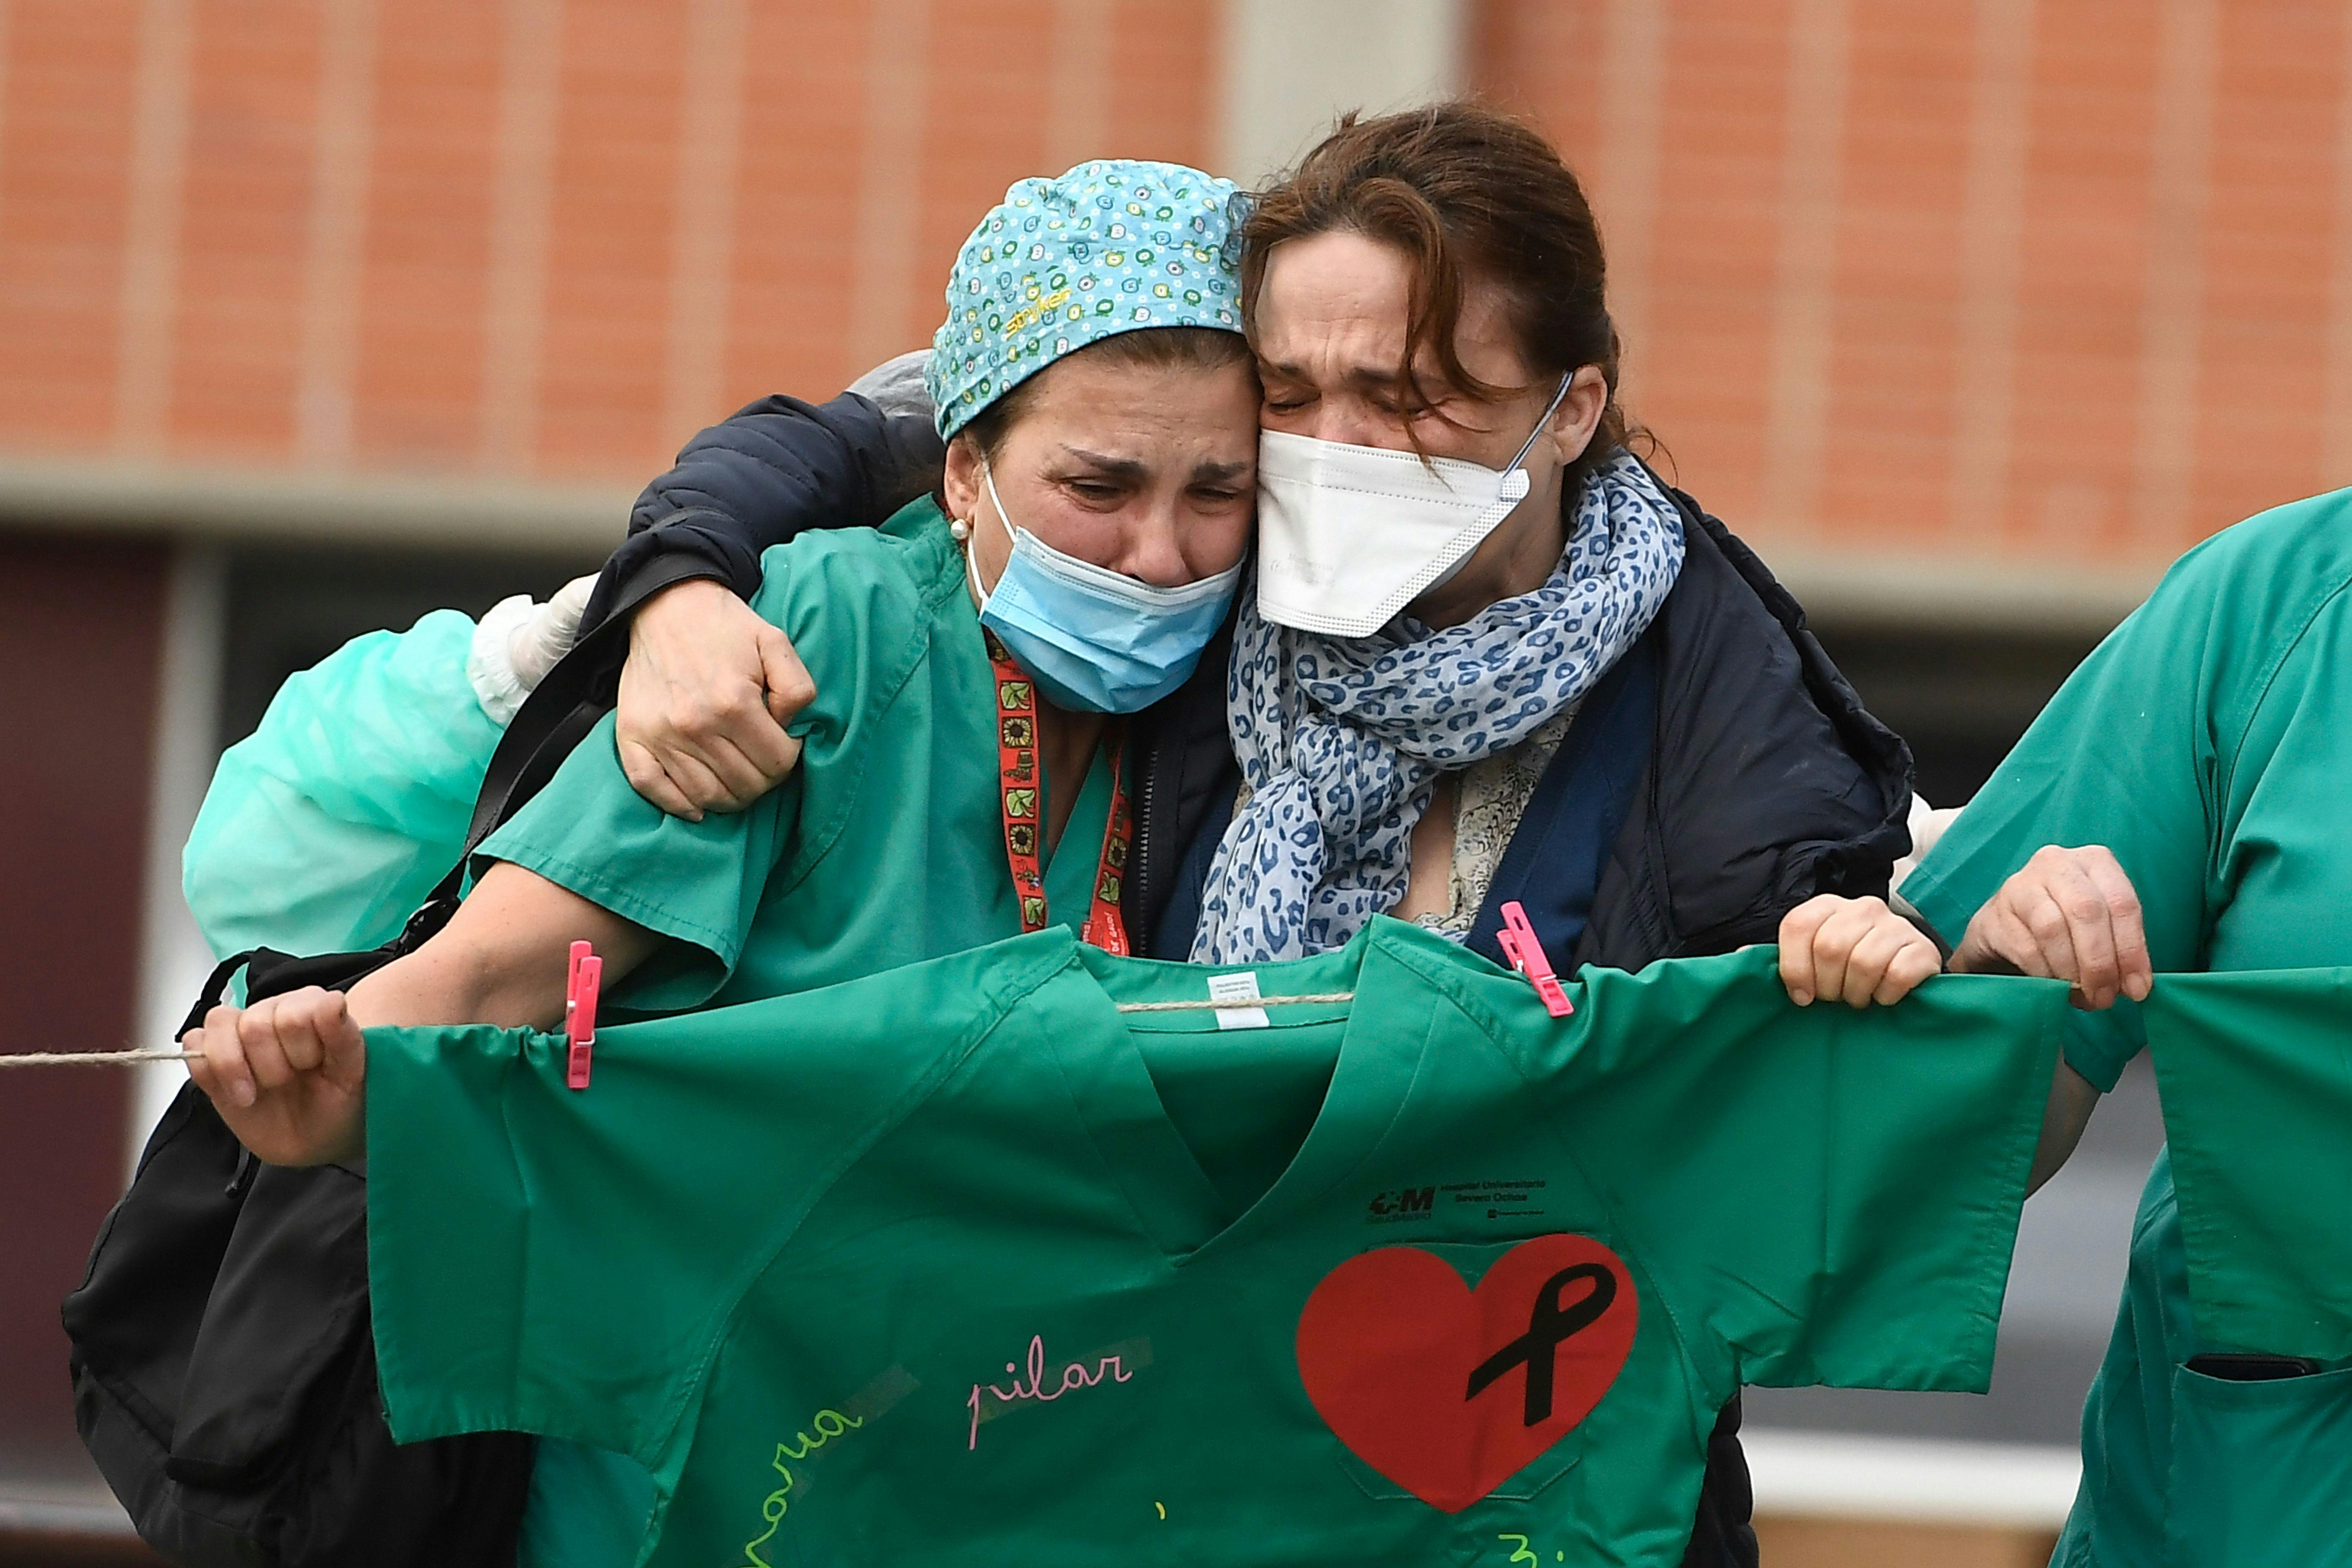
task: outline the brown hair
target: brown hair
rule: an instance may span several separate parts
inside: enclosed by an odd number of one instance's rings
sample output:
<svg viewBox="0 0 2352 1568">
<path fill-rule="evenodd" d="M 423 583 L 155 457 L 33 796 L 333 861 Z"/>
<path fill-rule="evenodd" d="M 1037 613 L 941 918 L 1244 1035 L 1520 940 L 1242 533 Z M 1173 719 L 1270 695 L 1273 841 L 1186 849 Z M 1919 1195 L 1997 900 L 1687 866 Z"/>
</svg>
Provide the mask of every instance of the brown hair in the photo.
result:
<svg viewBox="0 0 2352 1568">
<path fill-rule="evenodd" d="M 1546 139 L 1515 118 L 1471 101 L 1453 101 L 1364 121 L 1351 113 L 1286 176 L 1260 195 L 1245 224 L 1241 289 L 1245 321 L 1252 324 L 1269 253 L 1283 241 L 1348 230 L 1402 251 L 1413 271 L 1405 349 L 1395 376 L 1397 395 L 1408 408 L 1430 403 L 1414 366 L 1425 353 L 1450 384 L 1481 402 L 1495 402 L 1525 390 L 1485 384 L 1461 365 L 1454 341 L 1468 278 L 1490 279 L 1505 289 L 1521 357 L 1538 378 L 1549 383 L 1588 363 L 1601 367 L 1610 395 L 1593 437 L 1567 475 L 1571 497 L 1590 472 L 1636 433 L 1616 401 L 1620 343 L 1605 306 L 1603 252 L 1595 219 L 1578 181 Z"/>
<path fill-rule="evenodd" d="M 1087 344 L 1063 358 L 1088 356 L 1126 368 L 1213 370 L 1234 363 L 1250 363 L 1247 340 L 1234 331 L 1197 326 L 1137 328 Z M 959 434 L 969 433 L 982 454 L 993 461 L 1012 427 L 1024 416 L 1039 378 L 1034 372 L 968 420 Z"/>
</svg>

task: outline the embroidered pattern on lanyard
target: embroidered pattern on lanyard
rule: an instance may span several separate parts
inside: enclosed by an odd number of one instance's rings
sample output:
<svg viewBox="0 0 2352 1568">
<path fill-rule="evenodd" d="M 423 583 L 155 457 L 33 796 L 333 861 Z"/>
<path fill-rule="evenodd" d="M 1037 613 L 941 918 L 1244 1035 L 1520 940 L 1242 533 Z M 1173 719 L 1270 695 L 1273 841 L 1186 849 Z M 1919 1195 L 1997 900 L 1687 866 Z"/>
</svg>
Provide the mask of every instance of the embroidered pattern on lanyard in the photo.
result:
<svg viewBox="0 0 2352 1568">
<path fill-rule="evenodd" d="M 994 635 L 982 629 L 996 679 L 1001 806 L 1006 850 L 1024 934 L 1040 930 L 1048 923 L 1047 902 L 1040 866 L 1042 792 L 1038 770 L 1036 711 L 1034 683 Z M 1116 723 L 1105 734 L 1111 754 L 1111 801 L 1087 917 L 1080 933 L 1083 941 L 1115 955 L 1127 956 L 1129 949 L 1119 908 L 1124 871 L 1132 836 L 1129 805 L 1123 780 L 1123 731 Z"/>
</svg>

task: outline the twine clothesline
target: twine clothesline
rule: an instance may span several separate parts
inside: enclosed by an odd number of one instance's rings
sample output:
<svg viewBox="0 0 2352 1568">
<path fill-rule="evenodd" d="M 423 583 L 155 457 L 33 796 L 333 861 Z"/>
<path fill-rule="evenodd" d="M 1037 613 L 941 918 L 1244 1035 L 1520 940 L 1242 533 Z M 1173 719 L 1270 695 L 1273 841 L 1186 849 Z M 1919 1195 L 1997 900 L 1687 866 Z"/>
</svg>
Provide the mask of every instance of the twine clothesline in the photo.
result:
<svg viewBox="0 0 2352 1568">
<path fill-rule="evenodd" d="M 1356 998 L 1353 991 L 1289 996 L 1249 997 L 1200 1001 L 1180 1001 L 1119 1004 L 1117 1010 L 1122 1013 L 1132 1013 L 1212 1009 L 1229 1010 L 1246 1010 L 1289 1005 L 1332 1005 L 1350 1003 Z"/>
<path fill-rule="evenodd" d="M 0 1068 L 58 1066 L 127 1065 L 153 1062 L 190 1061 L 201 1058 L 202 1053 L 173 1049 L 173 1050 L 126 1050 L 101 1052 L 37 1052 L 0 1054 Z"/>
</svg>

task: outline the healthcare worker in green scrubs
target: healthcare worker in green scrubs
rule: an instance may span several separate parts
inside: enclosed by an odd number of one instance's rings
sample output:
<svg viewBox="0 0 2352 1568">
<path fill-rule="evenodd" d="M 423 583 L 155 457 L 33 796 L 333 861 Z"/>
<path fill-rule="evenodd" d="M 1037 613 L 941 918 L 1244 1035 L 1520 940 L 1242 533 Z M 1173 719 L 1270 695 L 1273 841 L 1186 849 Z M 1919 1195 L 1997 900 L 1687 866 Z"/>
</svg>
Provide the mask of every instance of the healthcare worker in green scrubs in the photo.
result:
<svg viewBox="0 0 2352 1568">
<path fill-rule="evenodd" d="M 866 535 L 821 567 L 796 551 L 813 586 L 793 630 L 829 648 L 836 690 L 802 718 L 803 777 L 759 810 L 698 826 L 668 819 L 633 795 L 614 759 L 609 720 L 491 854 L 593 862 L 549 879 L 495 866 L 457 922 L 518 939 L 503 893 L 520 884 L 539 892 L 545 954 L 520 941 L 520 970 L 560 985 L 563 941 L 591 937 L 618 975 L 633 953 L 768 909 L 730 996 L 797 991 L 1022 931 L 1000 811 L 997 691 L 968 584 L 989 584 L 1003 642 L 1021 647 L 1061 697 L 1035 704 L 1038 807 L 1030 823 L 1046 920 L 1090 926 L 1110 826 L 1117 719 L 1181 679 L 1223 616 L 1253 516 L 1256 396 L 1223 246 L 1231 184 L 1171 164 L 1085 164 L 1061 181 L 1024 181 L 974 233 L 950 284 L 957 309 L 941 338 L 1004 345 L 1002 357 L 936 354 L 960 376 L 932 385 L 969 460 L 949 487 L 967 517 L 992 509 L 979 538 L 922 503 L 899 535 Z M 487 637 L 451 612 L 360 641 L 288 684 L 257 735 L 231 752 L 188 849 L 188 893 L 212 940 L 308 952 L 369 946 L 394 931 L 447 863 L 503 721 L 578 616 L 580 592 L 567 591 L 560 626 L 543 613 Z M 566 1444 L 544 1443 L 521 1548 L 528 1566 L 629 1562 L 651 1490 L 632 1464 Z M 1110 195 L 1186 202 L 1184 246 L 1160 253 L 1100 243 Z M 773 879 L 777 900 L 749 902 L 787 841 L 823 841 L 812 872 Z M 567 878 L 634 914 L 664 900 L 673 916 L 650 928 L 625 922 L 555 885 Z M 695 983 L 647 973 L 640 1005 L 683 1005 Z M 1094 594 L 1052 601 L 1055 574 L 1093 578 Z M 744 957 L 731 942 L 696 952 L 711 969 Z M 277 897 L 257 897 L 254 865 L 276 868 Z M 992 491 L 1031 535 L 996 526 Z"/>
<path fill-rule="evenodd" d="M 1024 181 L 974 233 L 951 282 L 957 344 L 982 333 L 1003 356 L 935 355 L 963 373 L 932 386 L 967 460 L 947 488 L 980 534 L 922 502 L 893 534 L 857 533 L 791 552 L 808 587 L 796 611 L 761 602 L 826 658 L 834 685 L 796 727 L 806 750 L 795 782 L 754 811 L 695 825 L 667 817 L 627 787 L 607 730 L 583 742 L 540 801 L 489 848 L 499 858 L 425 963 L 478 962 L 478 931 L 551 1001 L 446 996 L 435 1017 L 533 1017 L 559 1006 L 564 942 L 591 938 L 616 977 L 648 950 L 668 956 L 611 1001 L 659 1009 L 691 1005 L 719 970 L 736 973 L 729 997 L 801 990 L 1021 932 L 1029 915 L 1095 927 L 1105 911 L 1094 895 L 1112 835 L 1116 720 L 1181 679 L 1223 616 L 1253 519 L 1256 395 L 1223 248 L 1231 184 L 1171 164 L 1086 164 L 1062 181 Z M 299 680 L 238 760 L 243 784 L 215 792 L 191 856 L 191 900 L 226 929 L 264 913 L 231 886 L 251 847 L 303 859 L 285 885 L 319 890 L 312 932 L 366 918 L 342 897 L 345 861 L 383 887 L 411 859 L 429 884 L 446 856 L 438 804 L 447 795 L 459 830 L 503 714 L 469 668 L 466 628 L 447 615 L 403 636 L 368 638 Z M 617 1456 L 543 1442 L 521 1549 L 525 1564 L 624 1564 L 632 1558 L 651 1489 L 641 1470 Z M 976 625 L 975 584 L 994 595 L 1003 642 L 1022 647 L 1059 696 L 1033 705 L 1036 806 L 1028 822 L 1045 909 L 1026 911 L 1016 898 L 1000 799 L 996 675 Z M 1110 194 L 1190 202 L 1185 247 L 1151 256 L 1089 237 Z M 331 689 L 347 721 L 297 722 Z M 1051 599 L 1056 574 L 1093 587 L 1074 603 Z M 439 735 L 446 744 L 380 745 L 399 735 Z M 1016 540 L 989 494 L 1032 532 Z M 324 949 L 360 945 L 349 932 L 310 944 Z M 344 841 L 373 823 L 384 829 L 352 849 Z M 757 931 L 711 939 L 741 917 Z M 363 722 L 400 708 L 408 724 Z M 393 900 L 395 929 L 415 895 Z"/>
<path fill-rule="evenodd" d="M 2067 1142 L 2147 1037 L 2137 1012 L 2159 971 L 2266 970 L 2352 965 L 2352 489 L 2283 507 L 2228 529 L 2181 558 L 2153 594 L 2080 668 L 1903 889 L 1946 932 L 1964 931 L 1954 969 L 2012 970 L 2074 980 L 2081 994 L 2052 1123 Z M 2188 1277 L 2168 1153 L 2155 1164 L 2134 1229 L 2128 1279 L 2113 1340 L 2084 1414 L 2084 1481 L 2055 1561 L 2064 1568 L 2271 1564 L 2312 1568 L 2352 1562 L 2352 1504 L 2340 1456 L 2352 1447 L 2352 1363 L 2305 1369 L 2269 1345 L 2202 1343 L 2190 1321 Z M 2194 1105 L 2166 1104 L 2168 1121 L 2197 1113 Z"/>
</svg>

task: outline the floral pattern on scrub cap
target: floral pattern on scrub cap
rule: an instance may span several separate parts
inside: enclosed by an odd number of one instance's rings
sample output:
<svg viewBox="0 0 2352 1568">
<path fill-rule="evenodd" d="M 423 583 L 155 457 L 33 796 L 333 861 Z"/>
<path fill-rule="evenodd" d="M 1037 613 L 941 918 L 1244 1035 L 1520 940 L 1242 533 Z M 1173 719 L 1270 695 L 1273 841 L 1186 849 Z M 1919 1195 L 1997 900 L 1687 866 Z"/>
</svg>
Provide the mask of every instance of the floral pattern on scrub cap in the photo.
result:
<svg viewBox="0 0 2352 1568">
<path fill-rule="evenodd" d="M 1126 160 L 1083 163 L 1059 177 L 1018 181 L 966 240 L 950 278 L 946 318 L 936 335 L 926 376 L 941 437 L 948 437 L 1012 388 L 1068 353 L 1123 331 L 1150 327 L 1203 327 L 1239 332 L 1236 244 L 1231 242 L 1244 209 L 1234 184 L 1179 164 Z"/>
</svg>

